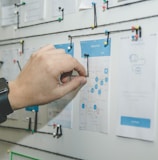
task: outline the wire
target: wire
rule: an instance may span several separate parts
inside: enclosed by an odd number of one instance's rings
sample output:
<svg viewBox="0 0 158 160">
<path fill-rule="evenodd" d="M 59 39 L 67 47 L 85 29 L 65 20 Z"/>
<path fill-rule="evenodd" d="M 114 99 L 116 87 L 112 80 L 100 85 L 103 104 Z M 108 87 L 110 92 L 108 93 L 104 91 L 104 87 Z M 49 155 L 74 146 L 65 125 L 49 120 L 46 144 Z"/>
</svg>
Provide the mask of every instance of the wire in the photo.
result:
<svg viewBox="0 0 158 160">
<path fill-rule="evenodd" d="M 58 34 L 71 32 L 84 30 L 89 29 L 91 29 L 91 27 L 86 27 L 84 28 L 80 28 L 69 30 L 54 32 L 47 33 L 34 35 L 25 36 L 21 37 L 13 38 L 8 39 L 0 40 L 0 44 L 2 42 L 8 41 L 11 41 L 21 39 L 35 38 L 36 37 L 45 36 Z M 103 27 L 119 24 L 126 23 L 135 21 L 148 19 L 153 18 L 158 18 L 158 14 L 154 15 L 144 17 L 136 18 L 128 20 L 118 21 L 120 22 L 114 22 L 106 24 L 98 25 L 98 27 Z M 96 35 L 97 35 L 97 33 L 93 34 Z M 124 31 L 123 29 L 122 31 Z"/>
<path fill-rule="evenodd" d="M 20 15 L 18 11 L 17 13 L 17 29 L 21 29 L 31 27 L 38 26 L 36 25 L 41 25 L 54 22 L 60 22 L 64 20 L 64 9 L 60 7 L 59 6 L 60 9 L 58 10 L 62 12 L 61 15 L 63 16 L 55 20 L 43 22 L 35 24 L 23 26 L 20 26 Z"/>
<path fill-rule="evenodd" d="M 41 159 L 34 158 L 30 156 L 19 153 L 11 151 L 10 154 L 10 160 L 13 160 L 13 155 L 15 155 L 19 157 L 19 156 L 25 158 L 33 160 L 39 160 Z"/>
<path fill-rule="evenodd" d="M 0 44 L 0 46 L 12 45 L 17 44 L 21 44 L 21 52 L 24 53 L 24 40 L 20 40 L 22 41 L 14 42 L 6 43 Z"/>
<path fill-rule="evenodd" d="M 42 149 L 30 146 L 25 145 L 18 143 L 6 140 L 2 139 L 0 139 L 1 142 L 3 142 L 16 145 L 27 148 L 32 149 L 43 152 L 50 154 L 51 154 L 63 157 L 76 160 L 84 160 L 76 157 L 74 157 L 67 155 L 65 155 L 60 153 L 49 151 Z"/>
<path fill-rule="evenodd" d="M 96 7 L 96 3 L 93 2 L 92 5 L 93 5 L 94 15 L 94 26 L 93 24 L 92 29 L 97 28 L 97 14 Z"/>
</svg>

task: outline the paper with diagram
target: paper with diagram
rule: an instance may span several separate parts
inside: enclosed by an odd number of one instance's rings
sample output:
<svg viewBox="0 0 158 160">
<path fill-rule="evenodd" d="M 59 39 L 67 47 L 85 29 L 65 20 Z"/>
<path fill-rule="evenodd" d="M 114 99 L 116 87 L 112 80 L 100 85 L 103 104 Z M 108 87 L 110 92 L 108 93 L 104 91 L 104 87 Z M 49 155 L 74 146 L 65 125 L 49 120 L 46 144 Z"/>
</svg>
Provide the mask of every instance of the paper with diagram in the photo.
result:
<svg viewBox="0 0 158 160">
<path fill-rule="evenodd" d="M 87 84 L 82 88 L 80 96 L 79 117 L 80 121 L 79 122 L 79 128 L 82 130 L 86 130 L 105 133 L 108 131 L 108 111 L 109 83 L 109 78 L 110 56 L 110 39 L 108 46 L 104 46 L 104 43 L 105 39 L 98 39 L 100 40 L 81 41 L 81 57 L 82 57 L 85 68 L 88 67 L 87 70 L 89 77 L 87 77 Z M 90 55 L 87 57 L 84 55 L 86 54 Z"/>
<path fill-rule="evenodd" d="M 147 140 L 154 140 L 155 118 L 156 94 L 156 73 L 157 45 L 158 47 L 157 40 L 157 34 L 153 34 L 148 36 L 143 36 L 143 39 L 139 39 L 138 41 L 133 41 L 128 37 L 122 37 L 120 40 L 120 52 L 118 53 L 120 58 L 119 61 L 119 83 L 118 81 L 119 86 L 118 93 L 118 120 L 117 135 L 127 137 L 140 139 Z"/>
</svg>

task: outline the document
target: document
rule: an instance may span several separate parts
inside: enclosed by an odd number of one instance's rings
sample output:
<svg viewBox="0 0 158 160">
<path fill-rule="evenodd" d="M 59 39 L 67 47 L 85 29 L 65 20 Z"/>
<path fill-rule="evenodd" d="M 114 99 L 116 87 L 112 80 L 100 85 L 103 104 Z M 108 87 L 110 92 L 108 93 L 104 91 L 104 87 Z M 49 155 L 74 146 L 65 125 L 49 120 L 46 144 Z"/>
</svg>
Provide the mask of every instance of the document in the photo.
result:
<svg viewBox="0 0 158 160">
<path fill-rule="evenodd" d="M 144 37 L 137 40 L 139 41 L 133 41 L 128 37 L 122 37 L 120 40 L 120 50 L 118 53 L 120 58 L 119 61 L 119 80 L 118 85 L 119 83 L 118 92 L 118 118 L 117 135 L 120 136 L 133 138 L 146 140 L 153 141 L 155 132 L 155 120 L 156 94 L 156 72 L 157 64 L 156 66 L 157 58 L 157 45 L 158 47 L 157 38 L 157 34 L 152 34 L 147 36 L 142 36 Z"/>
<path fill-rule="evenodd" d="M 72 124 L 73 112 L 73 102 L 71 102 L 67 104 L 66 104 L 68 100 L 61 99 L 57 101 L 51 104 L 52 105 L 48 107 L 48 117 L 49 123 L 48 121 L 48 126 L 53 126 L 54 124 L 58 124 L 62 125 L 63 128 L 72 128 Z"/>
<path fill-rule="evenodd" d="M 44 17 L 45 9 L 44 11 L 45 7 L 45 1 L 43 0 L 25 0 L 26 5 L 23 7 L 24 17 L 25 22 L 35 21 L 43 19 Z"/>
<path fill-rule="evenodd" d="M 81 55 L 83 62 L 83 64 L 87 70 L 87 83 L 81 90 L 80 98 L 79 115 L 79 126 L 80 130 L 87 130 L 97 132 L 106 133 L 108 130 L 108 119 L 109 87 L 109 76 L 110 68 L 109 70 L 110 64 L 110 47 L 111 43 L 110 39 L 109 42 L 108 46 L 104 46 L 104 43 L 105 39 L 98 39 L 100 40 L 96 40 L 82 41 L 80 42 L 81 46 Z M 89 56 L 85 56 L 85 54 L 87 55 Z"/>
<path fill-rule="evenodd" d="M 17 15 L 14 13 L 16 8 L 15 7 L 14 5 L 9 5 L 11 6 L 2 6 L 1 11 L 1 26 L 5 26 L 12 25 L 17 23 Z"/>
</svg>

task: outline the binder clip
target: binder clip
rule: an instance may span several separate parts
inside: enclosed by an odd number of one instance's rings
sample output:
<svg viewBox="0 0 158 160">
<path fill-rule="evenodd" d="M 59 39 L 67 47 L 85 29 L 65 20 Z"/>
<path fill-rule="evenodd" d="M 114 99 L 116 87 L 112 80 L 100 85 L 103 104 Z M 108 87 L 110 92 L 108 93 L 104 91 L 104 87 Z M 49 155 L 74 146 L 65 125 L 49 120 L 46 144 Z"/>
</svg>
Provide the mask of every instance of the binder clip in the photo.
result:
<svg viewBox="0 0 158 160">
<path fill-rule="evenodd" d="M 103 3 L 102 7 L 103 13 L 107 8 L 108 10 L 108 0 L 103 0 Z"/>
<path fill-rule="evenodd" d="M 109 31 L 105 30 L 105 35 L 107 35 L 107 39 L 104 43 L 105 48 L 107 46 L 108 46 L 109 41 L 109 37 L 110 33 Z"/>
<path fill-rule="evenodd" d="M 21 53 L 21 54 L 24 53 L 24 40 L 20 40 L 20 42 L 18 43 L 20 43 L 22 48 Z"/>
<path fill-rule="evenodd" d="M 70 39 L 70 44 L 67 49 L 68 49 L 68 52 L 71 51 L 72 47 L 73 49 L 72 40 L 72 36 L 70 34 L 68 37 L 69 41 Z"/>
<path fill-rule="evenodd" d="M 59 9 L 59 13 L 60 11 L 62 15 L 61 16 L 63 17 L 60 17 L 57 19 L 59 23 L 60 22 L 63 20 L 64 20 L 64 8 L 60 7 L 57 9 Z"/>
<path fill-rule="evenodd" d="M 142 37 L 142 30 L 141 26 L 132 26 L 131 30 L 132 30 L 133 33 L 135 30 L 135 35 L 132 35 L 132 41 L 136 41 L 140 38 Z"/>
<path fill-rule="evenodd" d="M 91 27 L 91 29 L 97 28 L 97 17 L 96 4 L 95 2 L 92 2 L 92 4 L 94 11 L 94 23 Z"/>
<path fill-rule="evenodd" d="M 26 120 L 28 120 L 28 129 L 26 130 L 31 131 L 32 131 L 32 125 L 31 127 L 32 123 L 32 118 L 30 117 L 26 117 Z"/>
<path fill-rule="evenodd" d="M 53 137 L 56 138 L 60 138 L 62 135 L 62 127 L 59 123 L 57 126 L 56 124 L 56 131 L 57 132 L 53 133 Z"/>
</svg>

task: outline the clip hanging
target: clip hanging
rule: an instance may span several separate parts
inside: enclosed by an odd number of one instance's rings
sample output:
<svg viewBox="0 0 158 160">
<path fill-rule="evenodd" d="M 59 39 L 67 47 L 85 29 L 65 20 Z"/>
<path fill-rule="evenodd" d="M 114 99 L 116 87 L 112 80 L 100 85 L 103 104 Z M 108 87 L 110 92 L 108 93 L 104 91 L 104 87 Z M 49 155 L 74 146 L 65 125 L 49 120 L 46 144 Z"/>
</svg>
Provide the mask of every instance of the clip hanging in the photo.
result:
<svg viewBox="0 0 158 160">
<path fill-rule="evenodd" d="M 32 131 L 32 126 L 31 128 L 32 122 L 32 121 L 31 117 L 26 117 L 26 118 L 28 121 L 28 131 Z"/>
<path fill-rule="evenodd" d="M 29 131 L 33 131 L 31 132 L 33 133 L 37 132 L 38 118 L 38 113 L 39 109 L 38 106 L 29 106 L 25 108 L 25 110 L 30 112 L 34 113 L 34 128 L 33 130 L 31 124 L 32 124 L 30 116 L 29 118 L 26 119 L 29 119 L 29 123 L 28 128 Z"/>
<path fill-rule="evenodd" d="M 58 8 L 59 10 L 59 12 L 63 13 L 60 15 L 62 16 L 57 19 L 59 23 L 60 22 L 63 20 L 64 20 L 64 8 L 60 7 Z"/>
<path fill-rule="evenodd" d="M 107 45 L 108 47 L 109 42 L 109 38 L 110 32 L 106 30 L 105 31 L 105 35 L 107 35 L 107 39 L 104 43 L 105 48 Z"/>
<path fill-rule="evenodd" d="M 21 53 L 24 53 L 24 40 L 21 40 L 20 43 L 22 47 Z"/>
<path fill-rule="evenodd" d="M 102 8 L 104 12 L 107 8 L 108 10 L 108 0 L 103 0 L 103 3 Z"/>
<path fill-rule="evenodd" d="M 140 38 L 142 37 L 142 30 L 141 26 L 132 26 L 131 29 L 133 33 L 135 30 L 135 35 L 132 35 L 132 41 L 136 41 Z"/>
<path fill-rule="evenodd" d="M 72 40 L 72 36 L 70 34 L 68 37 L 69 41 L 70 39 L 70 44 L 67 49 L 68 49 L 68 52 L 71 51 L 72 47 L 73 48 Z"/>
<path fill-rule="evenodd" d="M 59 124 L 55 125 L 52 126 L 55 127 L 56 127 L 56 132 L 54 133 L 53 134 L 54 139 L 55 137 L 60 138 L 62 135 L 62 126 Z"/>
<path fill-rule="evenodd" d="M 91 27 L 91 29 L 97 28 L 97 17 L 96 4 L 95 2 L 92 2 L 92 4 L 94 11 L 94 23 Z"/>
<path fill-rule="evenodd" d="M 37 132 L 37 128 L 38 120 L 38 111 L 34 110 L 32 111 L 35 113 L 34 118 L 34 132 Z"/>
</svg>

